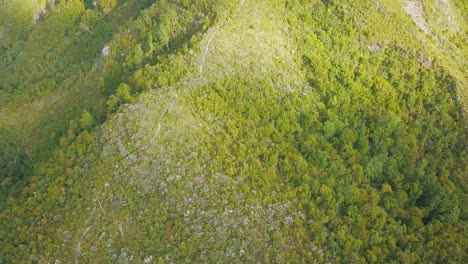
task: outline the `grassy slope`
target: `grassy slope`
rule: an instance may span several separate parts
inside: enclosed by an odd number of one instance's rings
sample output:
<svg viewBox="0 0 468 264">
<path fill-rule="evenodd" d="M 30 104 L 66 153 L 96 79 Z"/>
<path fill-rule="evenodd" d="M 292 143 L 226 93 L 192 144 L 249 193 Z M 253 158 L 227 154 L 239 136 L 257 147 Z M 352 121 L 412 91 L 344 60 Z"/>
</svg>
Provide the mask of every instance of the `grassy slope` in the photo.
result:
<svg viewBox="0 0 468 264">
<path fill-rule="evenodd" d="M 2 65 L 0 74 L 2 90 L 0 90 L 0 127 L 14 131 L 25 146 L 25 150 L 32 160 L 36 162 L 47 160 L 61 137 L 66 131 L 69 121 L 75 119 L 80 116 L 84 108 L 98 114 L 103 108 L 103 89 L 99 82 L 99 78 L 103 75 L 100 51 L 116 32 L 127 23 L 129 18 L 138 14 L 148 3 L 144 1 L 131 1 L 104 15 L 90 10 L 85 11 L 84 7 L 79 1 L 72 5 L 62 3 L 52 9 L 43 21 L 35 26 L 29 31 L 26 39 L 15 42 L 16 48 L 2 54 L 2 59 L 8 62 Z"/>
<path fill-rule="evenodd" d="M 2 0 L 0 3 L 0 34 L 1 38 L 0 43 L 0 51 L 4 52 L 5 50 L 10 48 L 15 45 L 15 42 L 23 38 L 33 23 L 34 14 L 43 8 L 45 5 L 44 1 L 32 0 L 21 1 L 17 0 Z"/>
<path fill-rule="evenodd" d="M 307 229 L 328 221 L 318 208 L 312 217 L 299 201 L 311 193 L 296 187 L 292 178 L 278 176 L 279 172 L 267 166 L 267 157 L 274 159 L 275 151 L 285 148 L 296 155 L 296 167 L 304 159 L 295 147 L 295 137 L 275 139 L 275 133 L 261 139 L 248 133 L 262 127 L 258 135 L 270 135 L 270 115 L 292 114 L 274 122 L 283 123 L 298 117 L 293 112 L 319 112 L 322 104 L 320 96 L 309 85 L 302 66 L 300 37 L 305 28 L 289 28 L 276 26 L 287 24 L 289 17 L 281 2 L 247 1 L 227 2 L 222 10 L 231 12 L 218 13 L 218 19 L 192 47 L 192 51 L 177 50 L 174 55 L 158 58 L 160 69 L 143 73 L 143 79 L 154 79 L 163 75 L 166 69 L 183 68 L 179 79 L 161 83 L 157 90 L 144 92 L 131 104 L 124 106 L 92 135 L 85 131 L 77 137 L 79 129 L 70 128 L 68 137 L 54 154 L 50 162 L 38 169 L 37 174 L 16 207 L 14 199 L 9 201 L 13 208 L 3 215 L 23 215 L 22 211 L 33 211 L 17 229 L 18 237 L 6 238 L 16 241 L 8 246 L 18 248 L 17 261 L 31 257 L 42 262 L 59 260 L 65 261 L 126 261 L 150 258 L 176 262 L 189 259 L 202 262 L 221 259 L 253 262 L 263 259 L 285 262 L 295 257 L 318 261 L 333 260 L 332 247 L 320 239 L 325 233 L 318 232 L 312 241 Z M 466 83 L 464 67 L 466 55 L 454 56 L 449 54 L 464 47 L 438 46 L 422 34 L 415 39 L 412 33 L 416 27 L 400 6 L 391 1 L 382 1 L 391 14 L 376 10 L 378 6 L 368 5 L 368 11 L 358 21 L 363 24 L 362 31 L 356 33 L 359 39 L 350 39 L 354 51 L 366 53 L 364 45 L 375 43 L 403 48 L 410 60 L 417 60 L 417 55 L 437 58 L 441 65 L 461 83 L 462 94 Z M 77 88 L 63 90 L 62 95 L 47 95 L 18 111 L 14 103 L 5 108 L 2 118 L 8 125 L 23 133 L 26 141 L 37 130 L 46 126 L 34 123 L 52 109 L 44 103 L 54 97 L 60 109 L 70 109 L 69 102 L 75 102 L 75 96 L 81 97 L 88 107 L 99 102 L 94 95 Z M 96 67 L 90 71 L 86 91 L 92 90 L 100 69 Z M 322 52 L 316 56 L 330 55 L 330 60 L 345 61 L 343 51 Z M 365 4 L 354 2 L 347 7 L 354 12 Z M 255 108 L 273 111 L 259 114 L 248 112 Z M 28 116 L 33 112 L 37 113 L 37 118 L 26 120 L 17 116 Z M 289 109 L 289 99 L 303 104 Z M 317 50 L 329 48 L 329 44 L 317 44 Z M 270 105 L 282 105 L 278 110 Z M 402 24 L 410 30 L 395 26 Z M 381 27 L 387 23 L 394 27 Z M 58 120 L 71 119 L 58 116 Z"/>
</svg>

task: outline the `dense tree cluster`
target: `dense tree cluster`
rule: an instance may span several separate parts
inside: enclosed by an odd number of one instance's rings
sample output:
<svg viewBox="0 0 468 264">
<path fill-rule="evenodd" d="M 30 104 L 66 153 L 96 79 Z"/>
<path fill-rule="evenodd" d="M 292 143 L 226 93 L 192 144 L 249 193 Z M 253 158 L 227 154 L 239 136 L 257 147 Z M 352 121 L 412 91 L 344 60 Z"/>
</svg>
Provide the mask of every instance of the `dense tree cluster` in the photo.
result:
<svg viewBox="0 0 468 264">
<path fill-rule="evenodd" d="M 462 263 L 467 257 L 468 208 L 466 176 L 468 170 L 466 121 L 459 92 L 466 69 L 457 68 L 466 58 L 464 36 L 450 35 L 451 47 L 463 55 L 451 64 L 441 60 L 450 58 L 426 47 L 410 34 L 403 33 L 395 18 L 409 24 L 410 20 L 384 1 L 378 5 L 364 1 L 303 1 L 276 0 L 263 4 L 258 1 L 192 1 L 168 0 L 146 1 L 98 1 L 96 6 L 87 1 L 70 0 L 59 2 L 23 43 L 9 45 L 1 55 L 4 70 L 0 85 L 7 88 L 0 100 L 8 103 L 30 101 L 79 83 L 98 91 L 97 105 L 71 104 L 68 114 L 43 116 L 42 126 L 58 121 L 53 130 L 44 130 L 43 141 L 35 148 L 46 145 L 44 158 L 29 154 L 23 140 L 11 130 L 0 128 L 0 245 L 0 263 L 61 262 L 169 263 L 192 262 L 252 263 L 256 262 L 381 263 Z M 256 54 L 259 45 L 268 59 L 248 60 L 243 54 Z M 28 43 L 33 41 L 41 47 L 36 55 Z M 99 54 L 104 44 L 109 46 L 109 57 Z M 466 10 L 466 3 L 455 1 L 457 10 Z M 222 36 L 233 32 L 242 36 L 237 39 Z M 265 21 L 283 21 L 276 26 L 264 25 Z M 388 33 L 384 42 L 376 28 Z M 267 17 L 260 11 L 269 6 Z M 427 64 L 424 56 L 431 57 L 431 65 Z M 269 43 L 285 45 L 272 48 Z"/>
</svg>

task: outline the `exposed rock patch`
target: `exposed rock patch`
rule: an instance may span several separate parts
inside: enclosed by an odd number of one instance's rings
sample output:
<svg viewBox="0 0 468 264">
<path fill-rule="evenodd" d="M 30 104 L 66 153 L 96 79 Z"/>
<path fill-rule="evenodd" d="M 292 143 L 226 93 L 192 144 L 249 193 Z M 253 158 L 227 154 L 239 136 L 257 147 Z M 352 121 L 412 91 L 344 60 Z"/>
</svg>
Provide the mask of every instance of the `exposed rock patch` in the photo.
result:
<svg viewBox="0 0 468 264">
<path fill-rule="evenodd" d="M 384 48 L 379 44 L 371 44 L 367 45 L 368 50 L 372 52 L 377 52 L 382 50 Z"/>
<path fill-rule="evenodd" d="M 48 13 L 56 3 L 58 1 L 56 0 L 50 0 L 52 1 L 47 1 L 46 5 L 44 6 L 45 7 L 40 9 L 36 12 L 35 13 L 33 17 L 33 23 L 36 24 L 43 20 Z"/>
<path fill-rule="evenodd" d="M 418 58 L 418 62 L 422 65 L 427 68 L 431 68 L 432 67 L 433 59 L 430 58 L 425 56 L 419 56 Z"/>
<path fill-rule="evenodd" d="M 435 0 L 436 3 L 442 13 L 443 17 L 443 23 L 447 29 L 453 32 L 457 32 L 460 30 L 459 25 L 456 20 L 454 14 L 453 16 L 453 11 L 449 0 Z"/>
<path fill-rule="evenodd" d="M 424 6 L 421 0 L 405 0 L 403 3 L 404 8 L 406 13 L 410 15 L 413 19 L 416 24 L 420 29 L 424 31 L 425 34 L 431 34 L 431 31 L 426 20 L 424 16 Z"/>
<path fill-rule="evenodd" d="M 102 48 L 102 52 L 103 56 L 108 57 L 110 54 L 111 50 L 109 45 L 105 45 L 103 49 Z"/>
</svg>

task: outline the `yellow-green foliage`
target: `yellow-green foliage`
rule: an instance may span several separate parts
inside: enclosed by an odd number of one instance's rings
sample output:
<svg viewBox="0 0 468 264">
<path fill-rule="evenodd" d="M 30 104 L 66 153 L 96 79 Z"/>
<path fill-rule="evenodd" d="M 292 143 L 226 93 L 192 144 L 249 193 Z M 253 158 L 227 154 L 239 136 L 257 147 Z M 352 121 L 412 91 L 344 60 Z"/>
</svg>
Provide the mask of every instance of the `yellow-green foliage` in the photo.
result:
<svg viewBox="0 0 468 264">
<path fill-rule="evenodd" d="M 288 0 L 196 1 L 158 0 L 154 1 L 115 1 L 109 10 L 76 1 L 62 1 L 29 35 L 29 39 L 15 50 L 7 49 L 1 83 L 4 87 L 0 117 L 1 161 L 6 160 L 8 166 L 0 166 L 1 179 L 0 234 L 0 262 L 163 263 L 212 263 L 463 263 L 468 251 L 466 192 L 466 123 L 464 94 L 466 87 L 466 5 L 461 1 L 448 1 L 460 29 L 435 22 L 445 13 L 431 1 L 423 1 L 430 33 L 424 33 L 405 11 L 404 1 L 292 1 Z M 31 66 L 24 60 L 10 57 L 31 54 Z M 67 114 L 49 113 L 56 106 Z M 107 57 L 100 54 L 105 45 L 110 52 Z M 35 41 L 43 49 L 33 54 Z M 62 103 L 47 105 L 52 98 Z"/>
</svg>

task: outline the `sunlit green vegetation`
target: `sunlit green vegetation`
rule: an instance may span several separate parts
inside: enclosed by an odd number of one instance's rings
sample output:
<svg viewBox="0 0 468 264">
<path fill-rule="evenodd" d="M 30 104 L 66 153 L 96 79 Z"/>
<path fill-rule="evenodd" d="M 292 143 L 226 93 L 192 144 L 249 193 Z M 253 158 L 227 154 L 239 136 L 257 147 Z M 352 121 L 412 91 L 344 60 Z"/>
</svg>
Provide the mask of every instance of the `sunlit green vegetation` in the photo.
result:
<svg viewBox="0 0 468 264">
<path fill-rule="evenodd" d="M 432 1 L 421 1 L 427 11 L 425 18 L 431 34 L 424 33 L 406 12 L 402 1 L 234 1 L 180 1 L 176 0 L 134 1 L 88 1 L 70 0 L 51 5 L 38 1 L 13 13 L 14 0 L 1 11 L 16 15 L 11 25 L 22 29 L 15 34 L 4 29 L 10 20 L 0 20 L 0 34 L 7 34 L 0 55 L 0 245 L 0 263 L 178 263 L 182 262 L 211 263 L 463 263 L 467 256 L 467 146 L 466 121 L 468 21 L 464 1 L 448 1 L 450 9 L 438 9 Z M 25 19 L 45 6 L 50 6 L 39 22 Z"/>
</svg>

